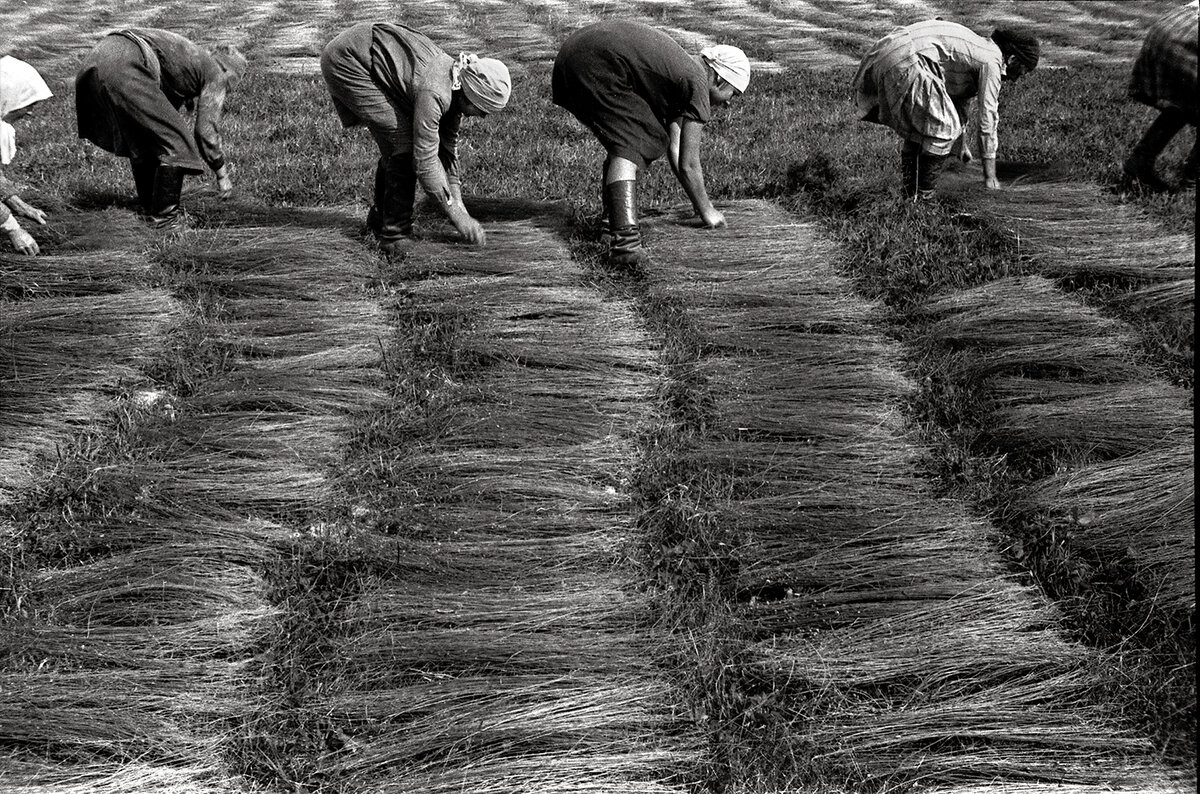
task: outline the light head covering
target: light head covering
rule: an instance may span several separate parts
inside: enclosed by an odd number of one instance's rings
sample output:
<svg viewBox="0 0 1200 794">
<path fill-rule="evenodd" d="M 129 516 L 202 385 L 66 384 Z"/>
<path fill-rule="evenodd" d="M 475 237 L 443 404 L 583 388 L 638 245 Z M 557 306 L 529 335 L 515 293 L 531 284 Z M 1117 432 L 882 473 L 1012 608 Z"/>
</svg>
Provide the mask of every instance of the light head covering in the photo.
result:
<svg viewBox="0 0 1200 794">
<path fill-rule="evenodd" d="M 1027 72 L 1033 71 L 1039 62 L 1040 52 L 1040 43 L 1036 36 L 1023 29 L 1015 28 L 997 28 L 991 35 L 992 41 L 999 47 L 1006 58 L 1010 55 L 1014 56 L 1024 65 Z"/>
<path fill-rule="evenodd" d="M 12 111 L 21 109 L 40 101 L 50 98 L 52 93 L 36 69 L 27 63 L 10 56 L 2 56 L 0 60 L 0 164 L 6 165 L 10 163 L 16 151 L 15 131 L 11 124 L 2 121 L 3 117 Z"/>
<path fill-rule="evenodd" d="M 245 75 L 247 64 L 247 60 L 237 47 L 232 45 L 218 45 L 212 52 L 212 57 L 216 60 L 223 70 L 232 74 L 235 80 L 239 79 Z"/>
<path fill-rule="evenodd" d="M 503 109 L 508 103 L 511 93 L 511 80 L 509 72 L 505 64 L 498 60 L 490 58 L 480 58 L 473 54 L 461 53 L 458 60 L 452 67 L 452 89 L 456 90 L 461 89 L 472 104 L 485 113 L 491 113 Z"/>
<path fill-rule="evenodd" d="M 701 50 L 700 55 L 714 70 L 718 75 L 733 86 L 739 93 L 744 92 L 749 83 L 751 71 L 749 60 L 742 50 L 736 47 L 728 45 L 715 45 Z"/>
</svg>

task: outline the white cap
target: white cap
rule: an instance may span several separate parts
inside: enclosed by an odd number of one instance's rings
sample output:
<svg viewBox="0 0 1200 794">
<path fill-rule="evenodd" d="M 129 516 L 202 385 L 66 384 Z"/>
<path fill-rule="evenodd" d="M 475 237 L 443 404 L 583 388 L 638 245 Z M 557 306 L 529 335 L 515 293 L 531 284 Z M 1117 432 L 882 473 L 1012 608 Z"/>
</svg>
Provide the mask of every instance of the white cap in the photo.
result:
<svg viewBox="0 0 1200 794">
<path fill-rule="evenodd" d="M 717 74 L 733 86 L 739 93 L 745 91 L 750 79 L 750 64 L 748 58 L 741 49 L 728 45 L 715 45 L 704 49 L 699 53 L 703 59 L 709 63 Z"/>
</svg>

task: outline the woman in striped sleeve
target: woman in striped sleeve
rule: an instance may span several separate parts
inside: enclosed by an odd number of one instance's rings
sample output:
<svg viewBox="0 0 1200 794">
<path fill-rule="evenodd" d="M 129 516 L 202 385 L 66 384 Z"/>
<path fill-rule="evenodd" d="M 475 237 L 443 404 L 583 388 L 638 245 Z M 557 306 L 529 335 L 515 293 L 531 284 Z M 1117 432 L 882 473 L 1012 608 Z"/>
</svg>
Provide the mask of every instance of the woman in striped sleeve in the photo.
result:
<svg viewBox="0 0 1200 794">
<path fill-rule="evenodd" d="M 861 62 L 854 83 L 863 120 L 888 126 L 905 139 L 901 149 L 902 188 L 905 196 L 916 201 L 932 198 L 938 175 L 952 152 L 970 160 L 963 136 L 970 100 L 975 97 L 979 153 L 982 158 L 985 185 L 990 189 L 1000 188 L 995 165 L 998 146 L 998 100 L 1001 81 L 1013 81 L 1036 68 L 1041 48 L 1035 36 L 1019 30 L 997 29 L 987 39 L 956 23 L 936 19 L 899 28 L 876 43 Z"/>
</svg>

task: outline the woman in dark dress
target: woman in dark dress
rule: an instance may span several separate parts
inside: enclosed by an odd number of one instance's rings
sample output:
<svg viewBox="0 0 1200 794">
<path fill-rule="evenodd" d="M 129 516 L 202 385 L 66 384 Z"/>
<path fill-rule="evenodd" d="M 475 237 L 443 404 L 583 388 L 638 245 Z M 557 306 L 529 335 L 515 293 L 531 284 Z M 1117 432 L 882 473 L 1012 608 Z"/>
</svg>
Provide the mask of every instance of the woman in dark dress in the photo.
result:
<svg viewBox="0 0 1200 794">
<path fill-rule="evenodd" d="M 367 125 L 380 151 L 375 171 L 374 200 L 366 221 L 384 254 L 401 254 L 411 238 L 416 184 L 432 197 L 467 242 L 484 244 L 484 230 L 463 206 L 456 145 L 463 116 L 485 116 L 506 106 L 511 93 L 511 79 L 506 66 L 500 61 L 464 53 L 454 59 L 423 34 L 402 24 L 365 22 L 343 31 L 325 46 L 321 59 L 322 73 L 343 126 Z"/>
<path fill-rule="evenodd" d="M 214 172 L 222 199 L 232 194 L 233 186 L 223 150 L 219 124 L 228 92 L 245 73 L 246 60 L 234 47 L 220 46 L 210 53 L 179 34 L 159 29 L 126 29 L 106 35 L 88 55 L 76 77 L 76 107 L 79 136 L 116 155 L 129 158 L 139 201 L 157 228 L 170 229 L 181 227 L 180 196 L 185 175 L 203 173 L 206 167 Z M 195 109 L 193 129 L 187 129 L 180 109 L 185 106 Z"/>
<path fill-rule="evenodd" d="M 723 105 L 744 91 L 751 75 L 749 61 L 739 48 L 723 45 L 706 48 L 694 59 L 670 36 L 644 24 L 613 19 L 584 27 L 567 38 L 556 57 L 552 78 L 553 102 L 569 111 L 595 135 L 607 152 L 604 168 L 602 194 L 612 236 L 610 261 L 621 266 L 640 263 L 642 252 L 636 209 L 637 173 L 666 153 L 673 171 L 703 223 L 711 229 L 726 223 L 707 195 L 699 152 L 704 124 L 710 120 L 712 108 Z"/>
</svg>

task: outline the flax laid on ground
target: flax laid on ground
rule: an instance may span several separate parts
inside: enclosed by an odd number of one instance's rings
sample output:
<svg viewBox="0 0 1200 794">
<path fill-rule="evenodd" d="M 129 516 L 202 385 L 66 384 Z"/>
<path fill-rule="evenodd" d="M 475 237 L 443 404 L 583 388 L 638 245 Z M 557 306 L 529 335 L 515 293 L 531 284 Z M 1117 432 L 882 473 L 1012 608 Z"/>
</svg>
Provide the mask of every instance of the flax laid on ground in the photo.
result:
<svg viewBox="0 0 1200 794">
<path fill-rule="evenodd" d="M 696 556 L 724 555 L 726 608 L 736 621 L 726 641 L 736 646 L 724 675 L 762 696 L 755 707 L 777 713 L 775 737 L 749 732 L 727 746 L 748 751 L 740 765 L 753 769 L 755 752 L 798 760 L 791 773 L 811 787 L 938 786 L 1035 783 L 1130 787 L 1158 775 L 1147 742 L 1125 738 L 1111 713 L 1090 696 L 1097 679 L 1089 651 L 1054 632 L 1055 612 L 1040 595 L 1013 582 L 990 540 L 995 531 L 951 501 L 935 498 L 923 480 L 920 457 L 893 409 L 913 390 L 901 374 L 902 350 L 859 322 L 826 323 L 802 332 L 778 320 L 790 305 L 797 319 L 806 317 L 811 299 L 778 283 L 788 277 L 837 293 L 846 317 L 870 317 L 874 307 L 855 299 L 815 230 L 761 201 L 724 207 L 730 230 L 701 233 L 670 222 L 648 224 L 648 276 L 653 292 L 684 306 L 696 329 L 719 331 L 718 347 L 696 340 L 702 354 L 688 377 L 708 402 L 699 438 L 673 462 L 698 489 L 677 521 L 695 533 Z M 1028 362 L 1096 381 L 1114 380 L 1134 370 L 1118 328 L 1097 339 L 1095 318 L 1083 310 L 1042 317 L 1037 311 L 1050 295 L 1045 281 L 1028 280 L 947 298 L 930 308 L 931 330 L 948 347 L 982 346 L 987 350 L 951 363 L 951 374 L 979 378 L 1022 371 Z M 1030 324 L 1040 321 L 1058 336 L 1087 329 L 1102 357 L 1078 350 L 1077 340 L 1044 342 Z M 760 291 L 773 323 L 756 323 L 752 318 L 752 293 Z M 754 719 L 733 713 L 729 724 Z M 739 344 L 741 323 L 751 343 Z"/>
<path fill-rule="evenodd" d="M 1154 379 L 1132 356 L 1132 339 L 1114 322 L 1058 292 L 1041 277 L 1000 280 L 935 301 L 924 310 L 934 319 L 927 332 L 939 344 L 959 346 L 957 366 L 947 367 L 951 382 L 976 383 L 981 398 L 993 404 L 975 442 L 983 452 L 1031 456 L 1057 456 L 1064 473 L 1029 485 L 1026 495 L 1017 495 L 1014 506 L 1037 524 L 1039 515 L 1050 515 L 1059 540 L 1086 552 L 1100 552 L 1111 561 L 1128 556 L 1134 584 L 1153 594 L 1153 604 L 1169 611 L 1185 607 L 1194 590 L 1194 545 L 1191 473 L 1193 418 L 1191 392 Z M 1008 365 L 1018 350 L 1021 367 Z M 1172 507 L 1152 507 L 1161 498 Z M 1106 520 L 1093 520 L 1101 509 Z"/>
<path fill-rule="evenodd" d="M 39 229 L 40 261 L 43 254 L 52 254 L 47 263 L 53 272 L 57 263 L 68 257 L 57 255 L 87 252 L 92 255 L 85 257 L 70 257 L 81 261 L 93 261 L 106 270 L 114 266 L 109 264 L 133 258 L 129 252 L 143 250 L 155 244 L 155 234 L 151 227 L 134 213 L 116 208 L 82 210 L 72 207 L 56 207 L 52 205 L 44 208 L 50 213 L 51 223 Z M 131 274 L 145 272 L 145 266 L 131 268 Z"/>
<path fill-rule="evenodd" d="M 90 774 L 82 778 L 72 766 L 66 764 L 42 765 L 6 758 L 9 793 L 14 794 L 129 794 L 133 792 L 158 792 L 169 791 L 175 794 L 239 794 L 244 791 L 244 782 L 229 778 L 227 770 L 220 766 L 198 762 L 187 763 L 178 761 L 168 765 L 138 760 L 118 761 L 99 759 L 90 765 Z"/>
<path fill-rule="evenodd" d="M 116 439 L 98 438 L 84 466 L 64 468 L 52 486 L 66 492 L 86 489 L 86 501 L 72 500 L 60 518 L 65 542 L 53 562 L 19 572 L 20 610 L 6 616 L 4 651 L 9 671 L 0 687 L 0 709 L 22 718 L 0 717 L 6 747 L 20 746 L 5 784 L 21 792 L 72 790 L 142 794 L 164 790 L 203 794 L 253 789 L 230 760 L 253 716 L 274 693 L 264 690 L 263 653 L 289 616 L 271 601 L 279 586 L 265 577 L 308 527 L 305 518 L 327 514 L 336 494 L 328 473 L 341 456 L 354 416 L 383 401 L 380 340 L 389 333 L 378 306 L 358 294 L 372 268 L 370 256 L 354 243 L 313 245 L 317 230 L 252 229 L 184 233 L 164 241 L 155 255 L 171 286 L 197 315 L 186 318 L 177 367 L 187 393 L 133 394 L 120 405 L 126 418 Z M 9 355 L 10 366 L 39 376 L 21 382 L 54 387 L 54 353 L 67 365 L 72 345 L 64 342 L 47 357 L 23 352 Z M 100 333 L 91 348 L 123 346 L 131 381 L 158 362 L 120 333 Z M 78 316 L 79 303 L 39 323 L 59 333 L 80 322 L 100 331 L 105 311 Z M 80 468 L 86 484 L 69 479 Z"/>
<path fill-rule="evenodd" d="M 100 253 L 61 255 L 44 253 L 36 257 L 0 253 L 0 299 L 25 300 L 36 298 L 85 296 L 121 293 L 142 288 L 152 267 L 145 255 L 119 251 L 105 251 Z"/>
<path fill-rule="evenodd" d="M 1157 281 L 1194 280 L 1195 240 L 1190 234 L 1164 234 L 1160 227 L 1133 206 L 1116 204 L 1096 185 L 1065 182 L 1045 182 L 1025 185 L 1015 184 L 998 191 L 980 191 L 972 195 L 973 206 L 981 213 L 992 218 L 1019 239 L 1022 249 L 1037 254 L 1039 271 L 1052 276 L 1078 275 L 1127 277 Z"/>
<path fill-rule="evenodd" d="M 1003 449 L 1029 454 L 1065 453 L 1077 458 L 1108 458 L 1135 453 L 1168 442 L 1174 437 L 1191 433 L 1193 418 L 1187 391 L 1163 383 L 1149 382 L 1131 382 L 1116 384 L 1087 384 L 1017 377 L 995 379 L 990 384 L 988 396 L 997 406 L 984 431 L 988 444 Z"/>
<path fill-rule="evenodd" d="M 352 296 L 379 274 L 376 262 L 367 250 L 350 239 L 330 236 L 326 230 L 292 227 L 233 227 L 220 229 L 187 231 L 171 244 L 160 249 L 156 256 L 159 265 L 174 277 L 181 287 L 210 291 L 227 298 L 278 298 L 303 301 L 320 301 L 333 295 Z"/>
<path fill-rule="evenodd" d="M 1194 278 L 1186 278 L 1178 280 L 1149 285 L 1132 291 L 1116 299 L 1117 303 L 1132 309 L 1154 314 L 1164 313 L 1190 316 L 1194 315 Z"/>
<path fill-rule="evenodd" d="M 1171 442 L 1146 451 L 1087 466 L 1079 466 L 1034 483 L 1017 496 L 1016 507 L 1049 518 L 1063 541 L 1125 559 L 1131 564 L 1149 599 L 1161 609 L 1186 615 L 1195 605 L 1194 436 L 1190 429 Z"/>
<path fill-rule="evenodd" d="M 650 629 L 652 606 L 627 551 L 637 541 L 625 479 L 634 454 L 633 439 L 654 386 L 653 350 L 627 302 L 602 300 L 575 282 L 582 279 L 563 244 L 536 223 L 522 220 L 490 224 L 486 250 L 422 241 L 410 255 L 404 269 L 429 278 L 413 283 L 394 314 L 402 344 L 388 354 L 401 378 L 433 369 L 435 415 L 423 421 L 415 437 L 376 435 L 369 470 L 380 486 L 363 495 L 388 505 L 380 534 L 362 549 L 387 570 L 340 611 L 339 635 L 345 639 L 328 662 L 336 686 L 326 687 L 325 711 L 354 741 L 354 749 L 322 758 L 320 774 L 355 788 L 423 794 L 442 791 L 662 793 L 687 791 L 701 757 L 696 728 L 681 712 L 674 688 L 656 667 L 665 650 Z"/>
<path fill-rule="evenodd" d="M 0 503 L 9 502 L 32 483 L 41 456 L 49 455 L 75 431 L 89 426 L 109 405 L 109 395 L 147 380 L 138 372 L 163 346 L 162 335 L 179 320 L 179 305 L 162 290 L 138 290 L 118 294 L 77 297 L 40 298 L 4 304 L 0 317 Z"/>
</svg>

